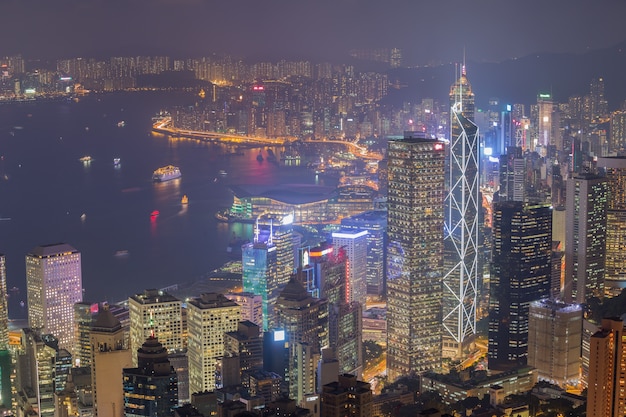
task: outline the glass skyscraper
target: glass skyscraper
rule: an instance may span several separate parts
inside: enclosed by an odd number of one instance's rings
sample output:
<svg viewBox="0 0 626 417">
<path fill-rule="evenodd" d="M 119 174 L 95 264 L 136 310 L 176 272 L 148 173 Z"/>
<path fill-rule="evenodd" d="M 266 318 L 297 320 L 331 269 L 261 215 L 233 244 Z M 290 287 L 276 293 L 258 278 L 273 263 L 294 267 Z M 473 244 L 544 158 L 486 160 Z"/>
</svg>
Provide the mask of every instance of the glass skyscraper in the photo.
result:
<svg viewBox="0 0 626 417">
<path fill-rule="evenodd" d="M 548 298 L 550 293 L 552 233 L 552 209 L 548 204 L 528 205 L 521 202 L 507 201 L 494 204 L 493 213 L 493 240 L 489 308 L 489 334 L 488 351 L 489 369 L 504 370 L 527 363 L 528 347 L 529 315 L 530 304 L 535 301 Z"/>
<path fill-rule="evenodd" d="M 464 346 L 476 332 L 476 308 L 478 288 L 478 257 L 479 233 L 478 210 L 481 204 L 479 185 L 479 143 L 478 128 L 474 123 L 474 94 L 463 67 L 460 78 L 452 85 L 450 92 L 451 116 L 451 138 L 449 146 L 447 180 L 448 191 L 445 202 L 443 308 L 443 356 L 457 359 L 461 357 Z"/>
<path fill-rule="evenodd" d="M 441 364 L 441 345 L 442 337 L 441 314 L 443 259 L 444 195 L 444 174 L 445 144 L 441 141 L 412 136 L 413 132 L 407 132 L 404 139 L 390 140 L 388 144 L 388 231 L 387 292 L 388 308 L 387 317 L 388 333 L 387 374 L 391 382 L 401 376 L 439 368 Z"/>
</svg>

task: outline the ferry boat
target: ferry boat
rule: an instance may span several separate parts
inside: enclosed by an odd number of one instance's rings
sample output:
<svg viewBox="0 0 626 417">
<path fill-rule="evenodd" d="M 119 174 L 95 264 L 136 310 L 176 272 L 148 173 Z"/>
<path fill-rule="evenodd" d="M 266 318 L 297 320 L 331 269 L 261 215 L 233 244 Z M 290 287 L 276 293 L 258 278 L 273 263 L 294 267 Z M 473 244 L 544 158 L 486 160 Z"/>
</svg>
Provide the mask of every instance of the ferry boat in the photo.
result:
<svg viewBox="0 0 626 417">
<path fill-rule="evenodd" d="M 183 205 L 187 205 L 188 203 L 188 199 L 187 195 L 183 195 L 183 197 L 181 199 L 181 204 Z"/>
<path fill-rule="evenodd" d="M 113 161 L 114 166 L 119 166 L 121 162 L 121 159 L 119 158 L 114 158 Z"/>
<path fill-rule="evenodd" d="M 181 172 L 178 167 L 171 165 L 167 165 L 169 166 L 161 167 L 154 171 L 153 175 L 152 180 L 162 182 L 172 180 L 181 177 Z"/>
<path fill-rule="evenodd" d="M 92 161 L 92 157 L 87 155 L 80 158 L 79 157 L 79 161 L 83 162 L 84 163 L 88 163 Z"/>
</svg>

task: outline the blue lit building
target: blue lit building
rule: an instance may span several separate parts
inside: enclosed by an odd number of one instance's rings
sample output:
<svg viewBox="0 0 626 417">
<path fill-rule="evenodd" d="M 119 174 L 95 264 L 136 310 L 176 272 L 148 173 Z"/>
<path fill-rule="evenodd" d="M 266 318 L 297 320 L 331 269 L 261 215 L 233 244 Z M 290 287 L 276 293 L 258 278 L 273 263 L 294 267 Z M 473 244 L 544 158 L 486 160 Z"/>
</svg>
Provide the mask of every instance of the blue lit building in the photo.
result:
<svg viewBox="0 0 626 417">
<path fill-rule="evenodd" d="M 277 277 L 277 255 L 276 246 L 270 242 L 255 242 L 246 244 L 242 248 L 242 275 L 243 291 L 261 295 L 262 299 L 263 331 L 271 328 L 273 323 L 273 307 L 278 296 L 279 287 Z"/>
</svg>

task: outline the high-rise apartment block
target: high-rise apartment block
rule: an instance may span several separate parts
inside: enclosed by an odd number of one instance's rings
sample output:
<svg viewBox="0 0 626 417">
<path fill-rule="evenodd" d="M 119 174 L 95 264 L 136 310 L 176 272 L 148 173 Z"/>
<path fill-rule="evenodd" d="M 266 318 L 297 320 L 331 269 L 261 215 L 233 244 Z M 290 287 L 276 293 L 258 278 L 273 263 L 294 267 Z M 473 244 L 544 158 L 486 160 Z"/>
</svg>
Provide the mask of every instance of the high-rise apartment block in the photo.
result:
<svg viewBox="0 0 626 417">
<path fill-rule="evenodd" d="M 224 333 L 237 331 L 240 318 L 240 306 L 218 293 L 205 293 L 198 297 L 188 301 L 188 314 L 187 318 L 188 328 L 189 390 L 191 394 L 207 390 L 212 392 L 216 387 L 216 371 L 218 360 L 224 355 Z"/>
<path fill-rule="evenodd" d="M 346 410 L 350 410 L 349 415 L 355 417 L 372 417 L 373 395 L 369 383 L 358 380 L 356 376 L 348 374 L 339 375 L 338 381 L 327 384 L 322 387 L 321 402 L 321 417 L 341 417 L 346 415 Z"/>
<path fill-rule="evenodd" d="M 262 297 L 260 294 L 255 294 L 248 292 L 240 292 L 238 293 L 229 293 L 225 294 L 226 298 L 237 303 L 241 308 L 241 320 L 245 321 L 247 320 L 263 328 Z"/>
<path fill-rule="evenodd" d="M 404 138 L 388 141 L 388 169 L 389 173 L 388 196 L 387 298 L 388 302 L 387 320 L 388 330 L 387 375 L 392 381 L 401 376 L 439 368 L 441 364 L 442 323 L 441 318 L 442 283 L 443 274 L 444 176 L 445 144 L 441 141 L 415 136 L 410 131 Z"/>
<path fill-rule="evenodd" d="M 478 252 L 479 242 L 479 233 L 478 210 L 481 205 L 479 185 L 479 139 L 478 128 L 474 121 L 474 94 L 463 68 L 460 78 L 451 86 L 450 93 L 451 122 L 450 126 L 451 136 L 448 148 L 448 168 L 446 182 L 449 190 L 445 198 L 444 211 L 444 266 L 443 289 L 443 356 L 458 359 L 468 354 L 468 348 L 476 332 L 476 309 L 479 280 Z"/>
<path fill-rule="evenodd" d="M 604 297 L 604 292 L 606 244 L 607 230 L 607 211 L 608 187 L 606 179 L 592 174 L 578 174 L 567 180 L 565 270 L 564 299 L 569 302 L 585 303 L 592 297 Z"/>
<path fill-rule="evenodd" d="M 580 356 L 582 336 L 582 307 L 578 304 L 566 304 L 559 302 L 545 299 L 531 303 L 529 312 L 528 359 L 528 365 L 537 369 L 539 379 L 548 381 L 564 388 L 568 385 L 577 385 L 579 381 L 581 361 Z"/>
<path fill-rule="evenodd" d="M 626 413 L 626 392 L 624 386 L 626 379 L 626 340 L 624 322 L 618 318 L 608 318 L 602 320 L 601 329 L 591 337 L 590 346 L 590 357 L 587 402 L 587 417 L 623 417 Z"/>
<path fill-rule="evenodd" d="M 39 331 L 43 334 L 52 333 L 59 341 L 59 347 L 72 351 L 74 347 L 74 304 L 82 300 L 81 253 L 68 244 L 53 244 L 35 247 L 26 257 L 26 270 L 28 315 L 29 327 Z"/>
<path fill-rule="evenodd" d="M 606 226 L 606 255 L 604 288 L 606 297 L 613 297 L 620 294 L 626 286 L 626 157 L 599 157 L 597 163 L 597 167 L 604 171 L 608 184 L 609 189 Z"/>
<path fill-rule="evenodd" d="M 149 337 L 156 337 L 164 348 L 171 353 L 184 349 L 183 334 L 182 301 L 162 290 L 150 289 L 129 297 L 130 335 L 130 345 L 133 356 L 133 363 L 137 365 L 137 351 Z"/>
<path fill-rule="evenodd" d="M 489 369 L 505 370 L 522 365 L 526 365 L 528 352 L 529 313 L 530 303 L 549 297 L 551 274 L 552 222 L 552 209 L 548 204 L 530 205 L 519 202 L 509 201 L 494 204 L 493 215 L 493 240 L 489 308 L 489 340 L 488 351 Z"/>
<path fill-rule="evenodd" d="M 499 164 L 500 174 L 499 183 L 500 181 L 499 193 L 499 201 L 525 201 L 526 193 L 526 160 L 523 155 L 522 147 L 508 147 L 506 154 L 501 155 Z"/>
</svg>

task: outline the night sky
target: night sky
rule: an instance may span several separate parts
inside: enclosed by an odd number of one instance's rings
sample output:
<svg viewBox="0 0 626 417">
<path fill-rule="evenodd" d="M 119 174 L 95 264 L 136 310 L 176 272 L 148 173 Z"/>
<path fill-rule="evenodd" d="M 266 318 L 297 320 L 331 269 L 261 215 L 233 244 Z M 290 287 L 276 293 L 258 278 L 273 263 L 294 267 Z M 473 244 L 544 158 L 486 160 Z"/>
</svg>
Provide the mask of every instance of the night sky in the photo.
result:
<svg viewBox="0 0 626 417">
<path fill-rule="evenodd" d="M 115 55 L 166 54 L 176 58 L 204 56 L 215 52 L 256 59 L 299 59 L 343 61 L 351 48 L 402 47 L 407 65 L 459 61 L 465 47 L 466 55 L 474 61 L 495 61 L 542 52 L 580 52 L 612 46 L 626 39 L 626 0 L 430 0 L 79 0 L 0 0 L 0 56 L 21 53 L 27 58 L 102 57 Z"/>
</svg>

